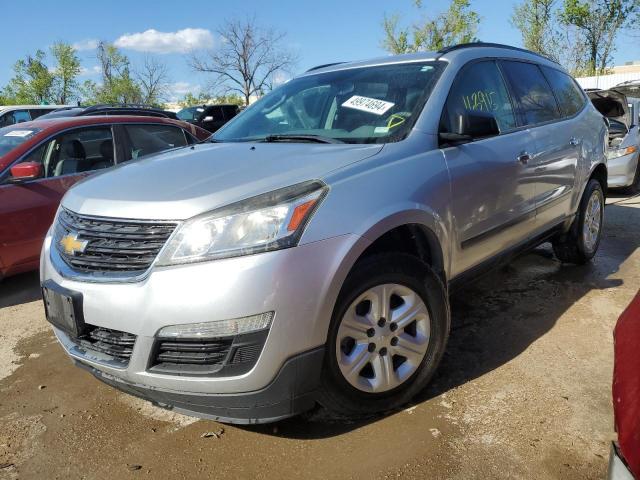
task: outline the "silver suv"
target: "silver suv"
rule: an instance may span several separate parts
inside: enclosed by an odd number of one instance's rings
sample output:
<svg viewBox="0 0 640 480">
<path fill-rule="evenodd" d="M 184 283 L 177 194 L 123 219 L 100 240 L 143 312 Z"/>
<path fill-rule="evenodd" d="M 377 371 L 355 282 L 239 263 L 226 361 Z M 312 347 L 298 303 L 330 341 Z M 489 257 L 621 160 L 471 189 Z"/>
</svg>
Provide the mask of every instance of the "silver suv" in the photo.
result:
<svg viewBox="0 0 640 480">
<path fill-rule="evenodd" d="M 448 289 L 526 249 L 549 240 L 562 262 L 584 263 L 593 257 L 601 240 L 606 182 L 606 123 L 573 79 L 557 64 L 524 50 L 491 44 L 471 44 L 434 52 L 331 65 L 313 69 L 266 95 L 222 128 L 211 141 L 123 165 L 78 184 L 67 193 L 43 247 L 41 277 L 47 315 L 61 344 L 77 365 L 114 387 L 180 412 L 230 422 L 248 423 L 276 421 L 319 405 L 338 415 L 372 414 L 401 406 L 427 385 L 443 355 L 449 331 Z"/>
</svg>

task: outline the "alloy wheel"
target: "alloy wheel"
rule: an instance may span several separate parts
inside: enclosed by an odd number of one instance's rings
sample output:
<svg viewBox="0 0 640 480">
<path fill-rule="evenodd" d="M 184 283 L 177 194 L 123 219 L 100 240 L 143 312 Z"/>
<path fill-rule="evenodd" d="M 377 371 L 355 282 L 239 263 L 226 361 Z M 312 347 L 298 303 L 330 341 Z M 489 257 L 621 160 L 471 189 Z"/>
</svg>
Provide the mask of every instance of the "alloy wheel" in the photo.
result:
<svg viewBox="0 0 640 480">
<path fill-rule="evenodd" d="M 583 241 L 586 249 L 591 252 L 593 251 L 599 238 L 602 221 L 602 199 L 599 191 L 594 190 L 590 198 L 585 213 L 583 227 Z"/>
<path fill-rule="evenodd" d="M 371 393 L 379 393 L 389 391 L 403 384 L 414 374 L 421 364 L 426 354 L 430 338 L 430 319 L 428 309 L 421 297 L 410 288 L 397 284 L 381 284 L 368 289 L 352 302 L 341 319 L 336 340 L 336 354 L 340 371 L 347 382 L 360 391 Z"/>
</svg>

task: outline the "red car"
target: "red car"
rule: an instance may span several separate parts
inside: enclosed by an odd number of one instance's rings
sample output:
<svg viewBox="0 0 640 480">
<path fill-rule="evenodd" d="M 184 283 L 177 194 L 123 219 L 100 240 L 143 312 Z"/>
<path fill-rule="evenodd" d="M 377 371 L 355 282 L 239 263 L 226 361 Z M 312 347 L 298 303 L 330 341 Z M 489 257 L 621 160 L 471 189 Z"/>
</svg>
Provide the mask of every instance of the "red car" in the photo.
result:
<svg viewBox="0 0 640 480">
<path fill-rule="evenodd" d="M 613 386 L 613 401 L 616 430 L 618 434 L 618 441 L 613 445 L 609 467 L 609 479 L 623 480 L 636 478 L 640 480 L 640 355 L 638 351 L 640 347 L 640 292 L 621 316 L 615 329 L 614 337 L 615 343 L 615 360 Z"/>
<path fill-rule="evenodd" d="M 0 129 L 0 278 L 38 268 L 40 251 L 45 234 L 52 222 L 62 196 L 73 184 L 91 173 L 146 155 L 173 148 L 181 147 L 207 139 L 211 134 L 205 130 L 188 123 L 165 118 L 132 116 L 96 116 L 59 118 L 21 123 Z"/>
</svg>

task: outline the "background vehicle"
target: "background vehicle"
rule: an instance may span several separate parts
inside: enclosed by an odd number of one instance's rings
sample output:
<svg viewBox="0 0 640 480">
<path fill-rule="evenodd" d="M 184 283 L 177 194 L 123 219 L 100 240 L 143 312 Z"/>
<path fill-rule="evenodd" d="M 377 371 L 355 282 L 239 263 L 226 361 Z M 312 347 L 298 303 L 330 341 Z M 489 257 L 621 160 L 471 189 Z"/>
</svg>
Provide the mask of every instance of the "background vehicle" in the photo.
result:
<svg viewBox="0 0 640 480">
<path fill-rule="evenodd" d="M 15 106 L 0 106 L 0 128 L 18 123 L 30 121 L 57 109 L 63 108 L 67 108 L 66 106 L 56 105 L 19 105 Z"/>
<path fill-rule="evenodd" d="M 37 269 L 39 254 L 45 234 L 51 223 L 60 200 L 66 191 L 78 181 L 91 173 L 121 163 L 160 151 L 187 145 L 206 139 L 210 133 L 186 123 L 160 118 L 135 116 L 107 117 L 103 116 L 50 119 L 27 122 L 0 129 L 0 278 L 17 273 Z"/>
<path fill-rule="evenodd" d="M 640 347 L 640 292 L 621 316 L 615 329 L 615 360 L 613 384 L 613 404 L 618 441 L 612 447 L 609 469 L 609 480 L 630 480 L 640 477 L 640 359 L 637 352 Z"/>
<path fill-rule="evenodd" d="M 151 106 L 136 104 L 118 104 L 116 105 L 104 104 L 85 107 L 72 106 L 57 109 L 44 115 L 45 119 L 53 118 L 79 116 L 114 115 L 130 115 L 148 116 L 166 118 L 177 120 L 178 118 L 174 112 L 157 108 Z"/>
<path fill-rule="evenodd" d="M 125 391 L 193 415 L 246 423 L 275 421 L 320 404 L 337 415 L 356 416 L 394 410 L 424 389 L 436 370 L 446 346 L 450 324 L 448 293 L 452 288 L 544 241 L 552 241 L 556 256 L 563 262 L 586 263 L 596 254 L 601 238 L 607 177 L 605 152 L 607 124 L 575 81 L 559 65 L 543 57 L 512 47 L 476 43 L 443 50 L 328 66 L 312 70 L 269 93 L 218 131 L 209 143 L 126 165 L 83 182 L 68 192 L 43 247 L 41 272 L 47 315 L 61 344 L 74 360 L 102 380 Z M 73 316 L 59 305 L 73 305 Z"/>
<path fill-rule="evenodd" d="M 608 188 L 626 187 L 633 194 L 639 189 L 640 177 L 639 159 L 640 155 L 640 100 L 635 98 L 629 98 L 623 93 L 615 88 L 610 90 L 589 90 L 588 94 L 592 102 L 598 111 L 610 121 L 610 128 L 608 158 Z"/>
<path fill-rule="evenodd" d="M 207 105 L 187 107 L 181 110 L 177 113 L 178 119 L 192 123 L 211 132 L 215 132 L 240 112 L 240 106 L 233 104 L 219 104 L 217 105 Z"/>
</svg>

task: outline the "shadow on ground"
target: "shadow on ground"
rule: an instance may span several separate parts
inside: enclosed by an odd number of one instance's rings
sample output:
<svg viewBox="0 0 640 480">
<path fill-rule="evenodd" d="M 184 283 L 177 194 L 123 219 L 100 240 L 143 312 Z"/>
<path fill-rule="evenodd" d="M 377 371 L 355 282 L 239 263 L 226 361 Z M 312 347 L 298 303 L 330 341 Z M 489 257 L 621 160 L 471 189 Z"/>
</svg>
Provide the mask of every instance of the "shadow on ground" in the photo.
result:
<svg viewBox="0 0 640 480">
<path fill-rule="evenodd" d="M 480 278 L 474 283 L 457 292 L 451 297 L 452 325 L 448 347 L 437 374 L 427 389 L 414 400 L 414 404 L 425 402 L 503 365 L 518 356 L 539 338 L 546 334 L 569 308 L 592 290 L 606 290 L 621 286 L 623 282 L 615 277 L 620 267 L 640 244 L 640 209 L 627 207 L 619 203 L 612 203 L 606 209 L 605 232 L 599 252 L 593 262 L 583 266 L 563 265 L 555 259 L 550 245 L 546 244 L 516 259 L 509 265 Z M 312 416 L 289 419 L 278 424 L 277 435 L 291 438 L 316 439 L 339 435 L 376 421 L 383 417 L 378 417 L 356 422 L 328 422 L 320 415 L 321 421 L 314 421 Z M 247 427 L 256 432 L 273 435 L 273 426 Z"/>
<path fill-rule="evenodd" d="M 39 273 L 36 271 L 17 275 L 6 278 L 0 281 L 0 308 L 8 307 L 35 301 L 41 298 L 39 278 Z"/>
</svg>

